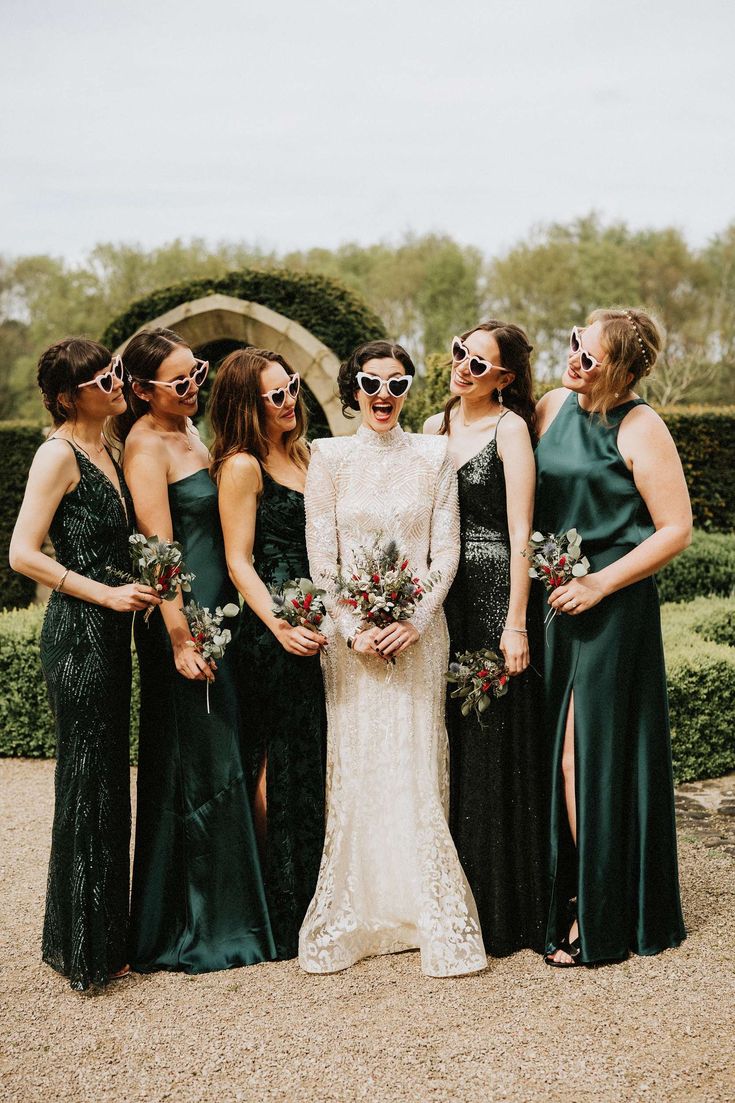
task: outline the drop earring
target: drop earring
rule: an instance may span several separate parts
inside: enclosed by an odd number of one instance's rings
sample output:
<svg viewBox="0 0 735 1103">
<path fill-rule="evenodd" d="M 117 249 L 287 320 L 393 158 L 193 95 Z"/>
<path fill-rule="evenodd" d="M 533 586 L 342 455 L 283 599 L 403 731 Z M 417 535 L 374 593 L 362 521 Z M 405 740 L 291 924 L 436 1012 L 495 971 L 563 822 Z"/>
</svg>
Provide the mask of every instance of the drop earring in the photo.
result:
<svg viewBox="0 0 735 1103">
<path fill-rule="evenodd" d="M 502 392 L 503 391 L 499 388 L 498 387 L 497 394 L 497 400 L 502 409 L 504 402 Z"/>
</svg>

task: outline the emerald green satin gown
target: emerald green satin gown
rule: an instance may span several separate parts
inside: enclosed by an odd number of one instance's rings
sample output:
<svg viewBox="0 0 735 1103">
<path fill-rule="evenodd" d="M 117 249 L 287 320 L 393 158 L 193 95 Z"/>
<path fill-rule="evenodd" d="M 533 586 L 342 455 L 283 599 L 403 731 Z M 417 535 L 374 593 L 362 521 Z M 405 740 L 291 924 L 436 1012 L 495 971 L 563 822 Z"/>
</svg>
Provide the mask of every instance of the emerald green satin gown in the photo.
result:
<svg viewBox="0 0 735 1103">
<path fill-rule="evenodd" d="M 205 683 L 180 676 L 175 669 L 171 645 L 158 609 L 147 626 L 136 616 L 135 637 L 141 676 L 140 736 L 136 833 L 131 909 L 131 964 L 137 971 L 174 970 L 198 974 L 272 959 L 275 954 L 256 845 L 241 749 L 238 709 L 231 647 L 218 662 L 216 677 L 209 690 L 211 713 L 207 713 Z M 228 576 L 218 512 L 216 488 L 205 468 L 168 486 L 174 538 L 182 543 L 186 567 L 195 573 L 191 596 L 211 610 L 237 600 L 237 593 Z M 228 619 L 227 625 L 236 635 L 238 624 Z"/>
<path fill-rule="evenodd" d="M 555 949 L 568 932 L 568 900 L 577 895 L 582 962 L 616 960 L 632 952 L 647 956 L 677 945 L 685 938 L 679 891 L 667 691 L 656 582 L 650 577 L 621 589 L 578 617 L 559 613 L 548 624 L 545 672 L 552 759 L 551 840 L 551 904 L 547 933 L 547 952 Z M 593 573 L 616 561 L 654 532 L 651 516 L 616 445 L 620 422 L 642 399 L 621 404 L 608 413 L 607 424 L 580 408 L 576 395 L 571 393 L 537 447 L 537 488 L 534 527 L 544 533 L 577 529 Z M 566 718 L 572 693 L 574 701 L 577 837 L 576 851 L 568 827 L 561 763 Z"/>
</svg>

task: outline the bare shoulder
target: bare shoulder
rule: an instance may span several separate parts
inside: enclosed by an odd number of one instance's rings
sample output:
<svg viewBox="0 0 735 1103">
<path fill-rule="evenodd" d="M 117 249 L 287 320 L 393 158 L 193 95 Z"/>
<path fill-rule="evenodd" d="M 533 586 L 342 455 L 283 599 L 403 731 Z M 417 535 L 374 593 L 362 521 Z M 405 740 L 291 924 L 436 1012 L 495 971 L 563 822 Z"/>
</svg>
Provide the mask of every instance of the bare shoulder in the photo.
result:
<svg viewBox="0 0 735 1103">
<path fill-rule="evenodd" d="M 220 483 L 229 482 L 236 485 L 244 491 L 260 492 L 262 488 L 262 473 L 258 459 L 249 452 L 239 452 L 228 457 L 224 460 L 220 469 Z"/>
<path fill-rule="evenodd" d="M 539 435 L 543 434 L 549 427 L 565 402 L 572 392 L 566 388 L 560 387 L 547 392 L 538 401 L 536 407 Z"/>
<path fill-rule="evenodd" d="M 618 433 L 618 447 L 624 453 L 629 453 L 633 450 L 637 451 L 675 447 L 671 434 L 665 422 L 658 413 L 646 404 L 640 404 L 629 411 L 621 420 Z"/>
<path fill-rule="evenodd" d="M 167 454 L 166 447 L 160 435 L 142 420 L 135 423 L 131 429 L 125 441 L 124 450 L 125 464 L 144 457 L 158 465 L 167 461 Z"/>
<path fill-rule="evenodd" d="M 428 435 L 438 435 L 443 421 L 444 415 L 442 410 L 428 417 L 424 423 L 422 433 Z"/>
<path fill-rule="evenodd" d="M 521 416 L 514 411 L 508 410 L 503 416 L 498 423 L 497 433 L 499 442 L 502 438 L 514 440 L 522 440 L 526 438 L 530 439 L 530 435 L 527 423 Z"/>
<path fill-rule="evenodd" d="M 34 474 L 45 479 L 65 479 L 71 482 L 77 482 L 79 478 L 79 467 L 76 455 L 69 441 L 63 438 L 54 437 L 48 439 L 38 447 L 32 462 L 32 470 Z"/>
</svg>

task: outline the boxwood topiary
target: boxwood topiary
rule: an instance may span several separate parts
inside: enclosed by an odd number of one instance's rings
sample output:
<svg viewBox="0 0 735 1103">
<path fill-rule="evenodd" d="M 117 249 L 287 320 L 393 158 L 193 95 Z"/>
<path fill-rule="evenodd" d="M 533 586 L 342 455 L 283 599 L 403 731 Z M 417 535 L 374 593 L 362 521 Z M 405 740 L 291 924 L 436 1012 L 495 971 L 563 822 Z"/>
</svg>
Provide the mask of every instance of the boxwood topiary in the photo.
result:
<svg viewBox="0 0 735 1103">
<path fill-rule="evenodd" d="M 222 294 L 261 304 L 301 324 L 343 360 L 360 343 L 386 336 L 382 322 L 358 297 L 335 281 L 324 276 L 276 269 L 242 269 L 218 278 L 196 280 L 164 288 L 134 302 L 128 310 L 110 323 L 101 338 L 103 344 L 114 349 L 124 342 L 140 327 L 184 302 L 215 294 Z"/>
<path fill-rule="evenodd" d="M 671 407 L 658 410 L 668 427 L 679 451 L 690 492 L 695 525 L 708 531 L 735 532 L 735 496 L 733 492 L 733 471 L 735 467 L 735 409 L 728 407 L 717 409 L 705 407 Z"/>
<path fill-rule="evenodd" d="M 672 751 L 675 781 L 681 782 L 722 775 L 735 767 L 735 647 L 731 646 L 732 632 L 732 609 L 728 598 L 697 598 L 688 604 L 670 604 L 662 607 L 662 617 L 672 731 Z"/>
<path fill-rule="evenodd" d="M 34 597 L 36 584 L 31 580 L 19 575 L 11 570 L 8 561 L 8 555 L 10 540 L 24 492 L 29 468 L 36 450 L 44 439 L 42 426 L 38 423 L 19 421 L 0 422 L 0 592 L 4 604 L 10 607 L 27 605 Z"/>
<path fill-rule="evenodd" d="M 689 601 L 699 596 L 715 595 L 730 596 L 735 589 L 735 535 L 716 533 L 708 533 L 695 529 L 691 546 L 660 571 L 656 576 L 661 602 L 676 602 Z"/>
</svg>

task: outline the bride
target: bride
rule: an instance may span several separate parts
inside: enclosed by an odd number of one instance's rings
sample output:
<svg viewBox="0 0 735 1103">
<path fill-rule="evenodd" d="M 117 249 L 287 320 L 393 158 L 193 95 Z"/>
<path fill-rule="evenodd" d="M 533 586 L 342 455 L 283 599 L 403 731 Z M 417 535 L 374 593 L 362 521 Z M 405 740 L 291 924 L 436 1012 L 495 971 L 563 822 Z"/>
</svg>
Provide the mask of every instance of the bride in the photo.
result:
<svg viewBox="0 0 735 1103">
<path fill-rule="evenodd" d="M 447 826 L 448 764 L 444 709 L 448 638 L 442 603 L 458 566 L 459 532 L 456 477 L 443 438 L 405 434 L 397 422 L 414 374 L 414 364 L 401 346 L 380 340 L 360 347 L 340 369 L 339 386 L 344 411 L 360 409 L 363 423 L 355 436 L 314 441 L 306 488 L 306 536 L 313 581 L 327 591 L 330 642 L 323 655 L 328 721 L 327 806 L 326 838 L 317 887 L 299 934 L 299 963 L 309 973 L 339 971 L 368 956 L 420 948 L 423 973 L 441 977 L 483 970 L 487 964 L 474 901 Z M 347 571 L 364 549 L 393 539 L 420 579 L 439 571 L 441 579 L 421 601 L 411 621 L 361 631 L 351 610 L 337 603 L 339 569 Z"/>
</svg>

